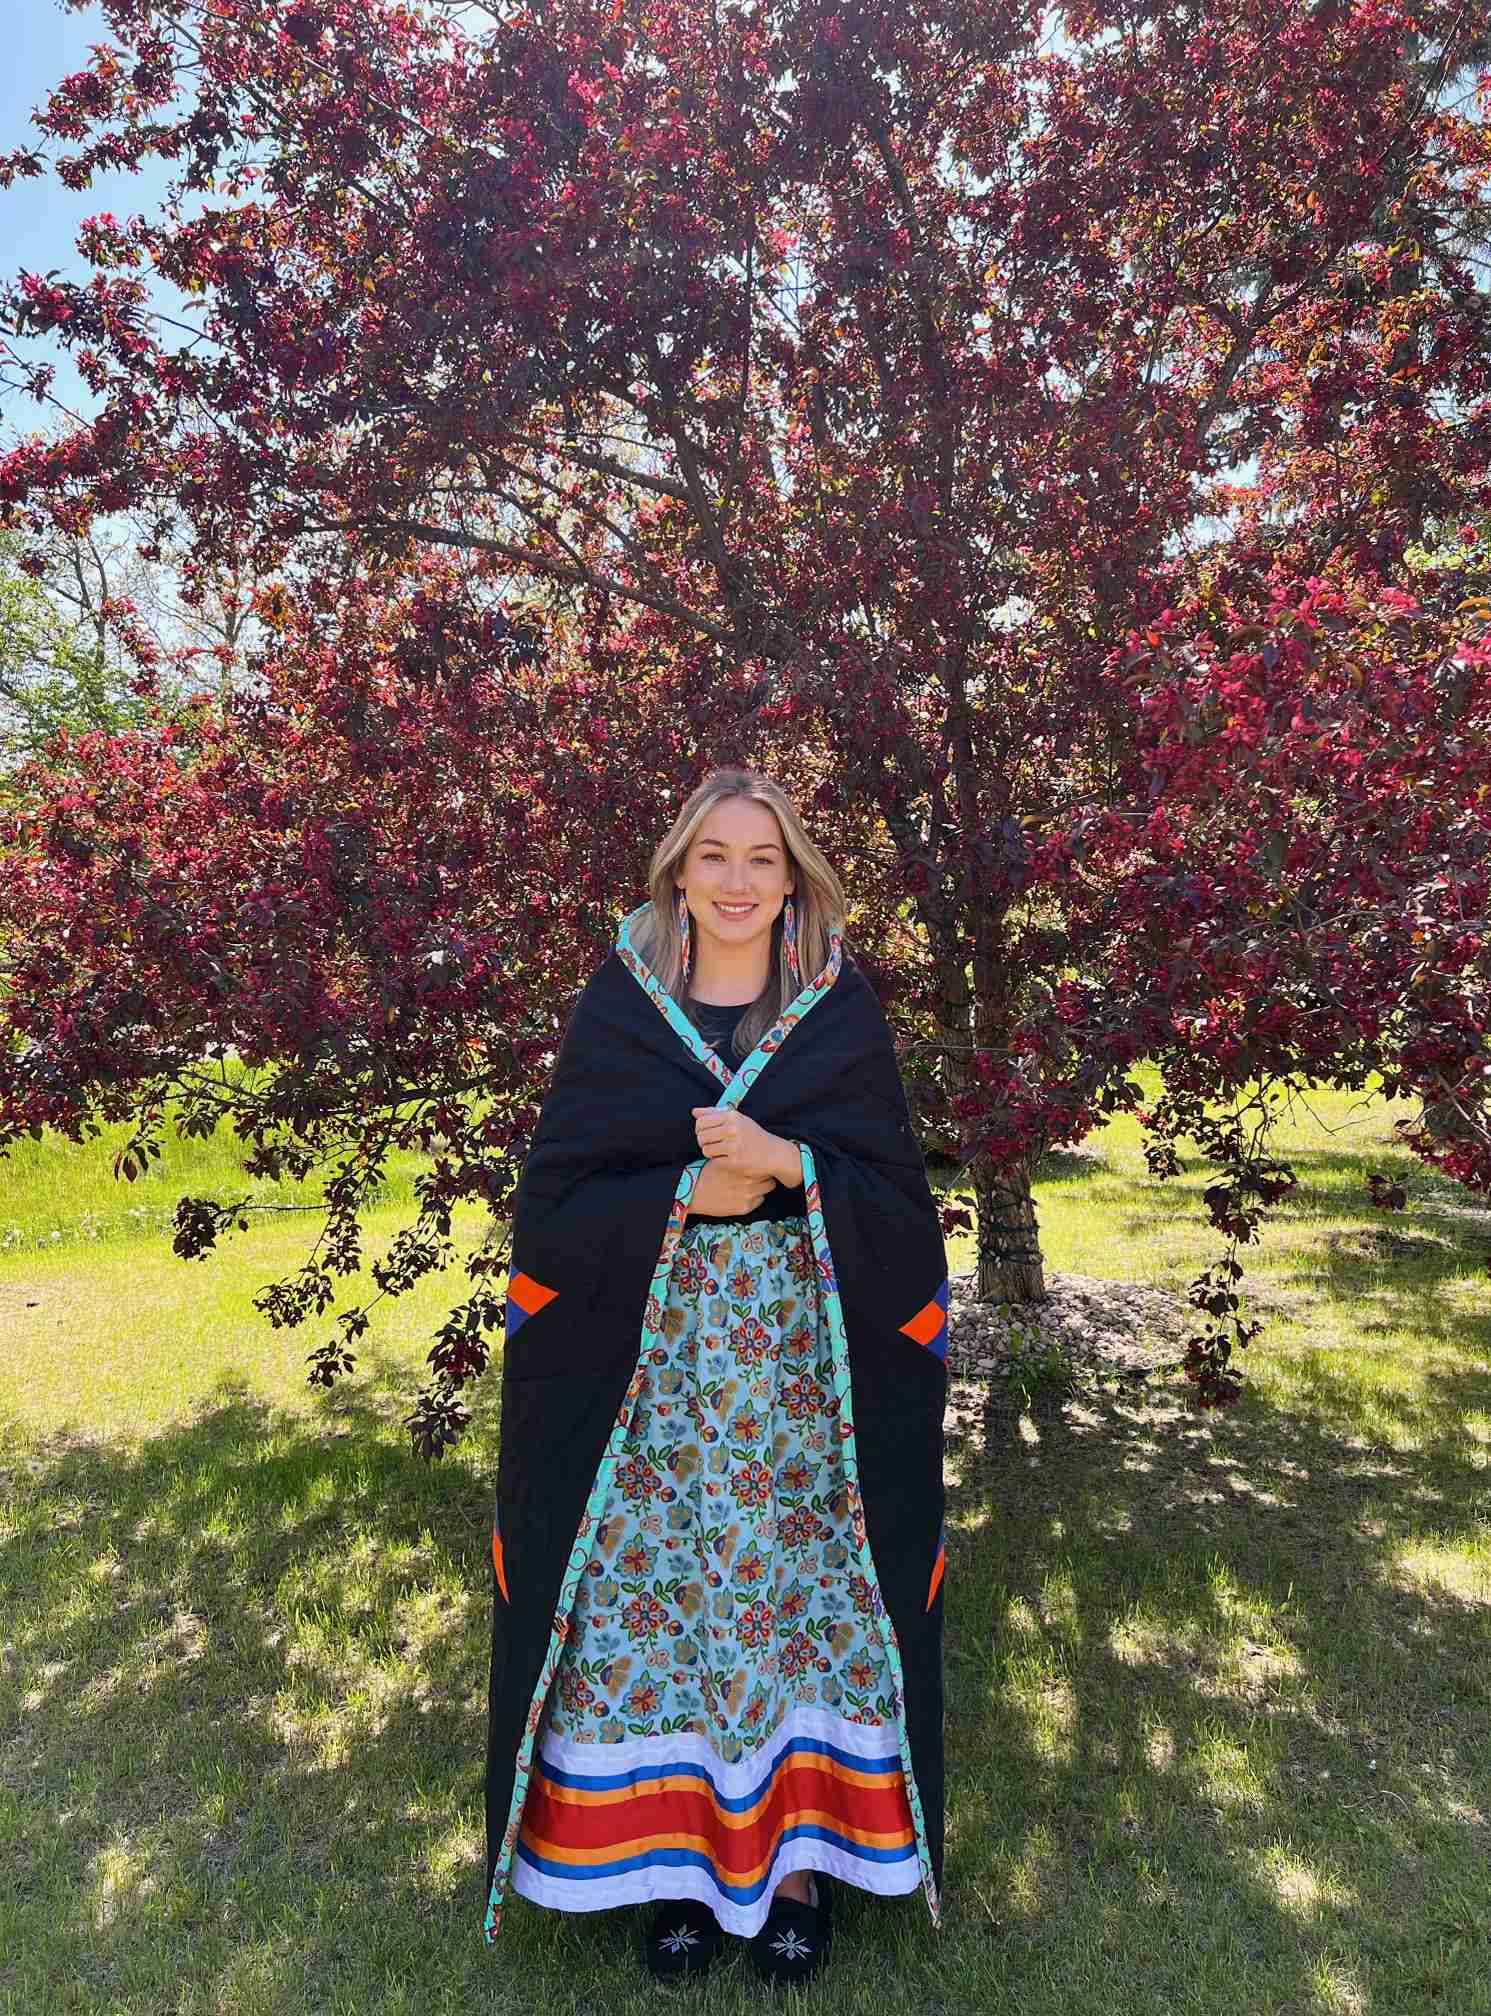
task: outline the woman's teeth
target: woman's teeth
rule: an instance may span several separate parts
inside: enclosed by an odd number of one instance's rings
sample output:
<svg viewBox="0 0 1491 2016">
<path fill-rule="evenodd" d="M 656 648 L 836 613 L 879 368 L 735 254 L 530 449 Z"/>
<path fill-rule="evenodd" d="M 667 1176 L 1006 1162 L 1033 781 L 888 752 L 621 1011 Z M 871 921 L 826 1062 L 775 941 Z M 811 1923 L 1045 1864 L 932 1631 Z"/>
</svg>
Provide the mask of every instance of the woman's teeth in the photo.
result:
<svg viewBox="0 0 1491 2016">
<path fill-rule="evenodd" d="M 754 902 L 740 905 L 729 905 L 716 901 L 715 908 L 727 916 L 742 916 L 750 913 L 756 906 Z"/>
</svg>

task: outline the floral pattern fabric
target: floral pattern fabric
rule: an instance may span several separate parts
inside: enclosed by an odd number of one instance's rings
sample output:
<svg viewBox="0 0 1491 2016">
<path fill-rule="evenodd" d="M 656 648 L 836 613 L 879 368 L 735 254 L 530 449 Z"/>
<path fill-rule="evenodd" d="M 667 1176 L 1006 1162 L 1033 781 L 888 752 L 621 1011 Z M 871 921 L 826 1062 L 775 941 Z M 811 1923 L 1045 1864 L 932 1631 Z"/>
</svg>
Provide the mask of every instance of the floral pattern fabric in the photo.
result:
<svg viewBox="0 0 1491 2016">
<path fill-rule="evenodd" d="M 587 1910 L 652 1898 L 692 1896 L 712 1906 L 726 1930 L 749 1936 L 763 1923 L 776 1883 L 791 1870 L 814 1868 L 883 1894 L 906 1894 L 920 1883 L 916 1831 L 901 1764 L 896 1683 L 883 1641 L 881 1603 L 862 1570 L 831 1337 L 808 1219 L 686 1222 L 676 1242 L 652 1342 L 644 1349 L 606 1500 L 599 1508 L 539 1733 L 534 1778 L 515 1846 L 513 1888 L 553 1908 Z"/>
<path fill-rule="evenodd" d="M 723 1762 L 734 1763 L 772 1737 L 793 1705 L 829 1708 L 854 1723 L 877 1725 L 895 1720 L 889 1679 L 866 1581 L 851 1568 L 848 1503 L 838 1441 L 829 1344 L 817 1319 L 816 1262 L 803 1217 L 744 1224 L 690 1222 L 676 1248 L 662 1325 L 665 1344 L 650 1351 L 612 1490 L 576 1599 L 574 1628 L 559 1661 L 549 1727 L 574 1741 L 608 1742 L 688 1731 L 711 1737 Z"/>
</svg>

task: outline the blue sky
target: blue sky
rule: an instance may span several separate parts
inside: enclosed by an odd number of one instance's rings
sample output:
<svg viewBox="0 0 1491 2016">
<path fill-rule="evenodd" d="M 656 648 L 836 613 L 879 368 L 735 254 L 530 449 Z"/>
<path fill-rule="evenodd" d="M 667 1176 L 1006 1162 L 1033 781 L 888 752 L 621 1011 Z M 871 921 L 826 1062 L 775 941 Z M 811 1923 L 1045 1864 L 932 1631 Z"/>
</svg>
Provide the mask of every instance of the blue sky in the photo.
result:
<svg viewBox="0 0 1491 2016">
<path fill-rule="evenodd" d="M 19 182 L 0 194 L 0 272 L 7 281 L 22 269 L 45 272 L 55 268 L 71 278 L 85 278 L 88 270 L 75 245 L 78 226 L 85 217 L 108 210 L 121 217 L 154 211 L 168 176 L 161 164 L 150 164 L 141 175 L 114 173 L 96 178 L 90 190 L 74 192 L 50 177 Z M 86 66 L 90 45 L 108 38 L 100 9 L 91 5 L 80 12 L 64 12 L 57 0 L 10 0 L 5 23 L 9 59 L 0 66 L 0 152 L 41 139 L 29 116 L 61 77 Z M 0 437 L 30 431 L 47 422 L 41 408 L 0 386 Z M 55 394 L 76 411 L 91 412 L 96 404 L 59 348 L 50 353 L 58 366 Z"/>
</svg>

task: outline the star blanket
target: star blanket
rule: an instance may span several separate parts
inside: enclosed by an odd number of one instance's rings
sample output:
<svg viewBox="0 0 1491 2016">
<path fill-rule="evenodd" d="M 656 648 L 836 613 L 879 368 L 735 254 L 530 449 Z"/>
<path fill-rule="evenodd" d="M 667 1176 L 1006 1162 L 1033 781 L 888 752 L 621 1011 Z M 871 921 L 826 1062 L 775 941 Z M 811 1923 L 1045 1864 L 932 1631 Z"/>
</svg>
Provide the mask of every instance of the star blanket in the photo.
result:
<svg viewBox="0 0 1491 2016">
<path fill-rule="evenodd" d="M 486 1940 L 496 1938 L 545 1706 L 639 1385 L 643 1355 L 658 1342 L 664 1289 L 701 1170 L 692 1106 L 734 1106 L 801 1148 L 806 1216 L 834 1350 L 834 1383 L 854 1550 L 892 1675 L 897 1744 L 915 1829 L 922 1888 L 934 1923 L 939 1923 L 943 1841 L 943 1432 L 948 1281 L 944 1243 L 885 1017 L 870 984 L 834 932 L 829 958 L 736 1069 L 717 1055 L 636 951 L 631 936 L 649 905 L 623 919 L 614 948 L 586 984 L 570 1017 L 514 1201 L 492 1561 L 493 1604 L 486 1783 Z"/>
</svg>

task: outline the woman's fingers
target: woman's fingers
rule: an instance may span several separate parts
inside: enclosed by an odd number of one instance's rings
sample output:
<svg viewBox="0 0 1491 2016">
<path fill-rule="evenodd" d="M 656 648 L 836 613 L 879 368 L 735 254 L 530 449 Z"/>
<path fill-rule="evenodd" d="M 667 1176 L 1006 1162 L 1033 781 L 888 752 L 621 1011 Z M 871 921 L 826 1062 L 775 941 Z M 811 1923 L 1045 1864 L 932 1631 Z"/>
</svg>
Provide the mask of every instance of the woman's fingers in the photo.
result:
<svg viewBox="0 0 1491 2016">
<path fill-rule="evenodd" d="M 754 1208 L 777 1182 L 775 1175 L 759 1166 L 767 1158 L 765 1152 L 768 1138 L 758 1124 L 748 1117 L 727 1109 L 695 1107 L 693 1111 L 698 1142 L 702 1153 L 744 1183 L 766 1186 L 759 1190 L 741 1190 L 746 1208 Z"/>
<path fill-rule="evenodd" d="M 701 1115 L 696 1121 L 696 1135 L 701 1146 L 724 1152 L 739 1152 L 751 1147 L 760 1131 L 755 1123 L 745 1117 L 732 1113 L 720 1115 Z"/>
</svg>

